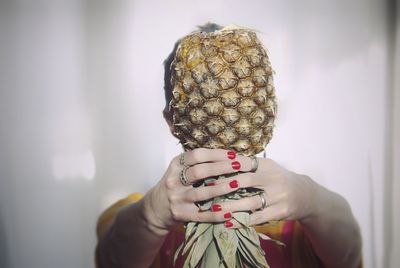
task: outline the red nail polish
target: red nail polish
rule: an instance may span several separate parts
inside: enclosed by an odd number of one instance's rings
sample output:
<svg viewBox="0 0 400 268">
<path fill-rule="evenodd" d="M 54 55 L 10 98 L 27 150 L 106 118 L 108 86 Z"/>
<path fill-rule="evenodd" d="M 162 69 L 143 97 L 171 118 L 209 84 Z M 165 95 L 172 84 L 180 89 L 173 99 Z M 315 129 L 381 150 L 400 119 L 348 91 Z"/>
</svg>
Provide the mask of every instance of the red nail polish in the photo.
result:
<svg viewBox="0 0 400 268">
<path fill-rule="evenodd" d="M 233 226 L 233 223 L 229 221 L 226 221 L 224 224 L 225 227 L 229 228 Z"/>
<path fill-rule="evenodd" d="M 235 161 L 231 163 L 232 168 L 236 170 L 239 170 L 241 166 L 239 162 L 237 161 Z"/>
<path fill-rule="evenodd" d="M 213 204 L 211 210 L 214 212 L 221 211 L 221 206 L 218 204 Z"/>
<path fill-rule="evenodd" d="M 237 180 L 234 180 L 230 182 L 229 185 L 231 188 L 238 188 L 238 184 Z"/>
<path fill-rule="evenodd" d="M 209 182 L 208 181 L 207 186 L 214 186 L 215 184 L 215 182 Z"/>
<path fill-rule="evenodd" d="M 228 151 L 227 154 L 228 158 L 231 159 L 235 159 L 236 157 L 236 153 L 233 151 Z"/>
<path fill-rule="evenodd" d="M 228 219 L 232 217 L 232 216 L 231 212 L 228 212 L 223 215 L 225 219 Z"/>
</svg>

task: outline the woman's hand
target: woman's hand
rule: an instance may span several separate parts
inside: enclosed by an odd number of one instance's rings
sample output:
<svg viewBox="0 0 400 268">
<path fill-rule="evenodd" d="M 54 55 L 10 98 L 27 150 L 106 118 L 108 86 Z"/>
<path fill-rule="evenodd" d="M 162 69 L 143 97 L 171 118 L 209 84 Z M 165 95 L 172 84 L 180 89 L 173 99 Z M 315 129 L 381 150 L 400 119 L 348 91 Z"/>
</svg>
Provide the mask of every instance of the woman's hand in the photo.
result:
<svg viewBox="0 0 400 268">
<path fill-rule="evenodd" d="M 252 187 L 264 190 L 263 194 L 266 201 L 265 208 L 262 208 L 263 204 L 262 198 L 258 195 L 237 200 L 229 201 L 219 204 L 222 212 L 249 211 L 254 211 L 250 217 L 250 225 L 256 225 L 275 220 L 300 220 L 308 217 L 317 212 L 317 205 L 316 198 L 319 186 L 308 177 L 304 175 L 300 175 L 285 169 L 270 159 L 257 158 L 259 161 L 259 166 L 255 173 L 248 172 L 240 174 L 236 176 L 217 181 L 215 186 L 207 187 L 211 190 L 218 192 L 222 191 L 230 181 L 237 180 L 239 188 L 245 188 Z M 244 157 L 241 162 L 247 166 L 252 162 L 250 158 Z M 233 219 L 231 224 L 227 226 L 238 227 L 241 225 Z"/>
<path fill-rule="evenodd" d="M 191 184 L 209 177 L 241 171 L 248 171 L 252 168 L 248 157 L 237 155 L 231 151 L 219 149 L 208 149 L 200 148 L 184 153 L 183 159 L 184 165 L 181 162 L 180 156 L 176 156 L 171 162 L 164 175 L 157 185 L 148 192 L 143 200 L 144 208 L 144 217 L 152 231 L 159 235 L 163 235 L 167 234 L 170 228 L 180 222 L 194 221 L 205 222 L 220 222 L 228 220 L 232 217 L 231 211 L 218 208 L 218 206 L 213 206 L 213 211 L 200 211 L 194 202 L 201 201 L 227 194 L 228 193 L 237 190 L 241 183 L 233 177 L 228 180 L 220 181 L 214 186 L 201 187 L 195 188 L 190 185 L 186 186 L 182 184 L 180 177 L 184 166 L 189 166 L 185 173 L 187 180 Z M 237 178 L 242 180 L 242 176 Z"/>
</svg>

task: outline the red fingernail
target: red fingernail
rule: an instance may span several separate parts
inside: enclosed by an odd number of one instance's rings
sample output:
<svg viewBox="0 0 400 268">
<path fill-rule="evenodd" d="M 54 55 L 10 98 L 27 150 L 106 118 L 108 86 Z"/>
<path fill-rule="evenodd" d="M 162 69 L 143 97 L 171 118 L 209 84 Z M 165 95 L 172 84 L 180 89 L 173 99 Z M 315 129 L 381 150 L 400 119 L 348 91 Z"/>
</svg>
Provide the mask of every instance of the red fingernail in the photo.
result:
<svg viewBox="0 0 400 268">
<path fill-rule="evenodd" d="M 211 210 L 214 212 L 221 211 L 221 206 L 218 204 L 213 204 Z"/>
<path fill-rule="evenodd" d="M 235 161 L 231 163 L 232 168 L 236 170 L 239 170 L 241 166 L 239 162 L 237 161 Z"/>
<path fill-rule="evenodd" d="M 233 223 L 229 221 L 226 221 L 224 224 L 225 227 L 229 228 L 233 226 Z"/>
<path fill-rule="evenodd" d="M 228 212 L 223 215 L 225 219 L 228 219 L 232 217 L 232 216 L 231 212 Z"/>
<path fill-rule="evenodd" d="M 238 184 L 237 180 L 234 180 L 230 182 L 229 185 L 231 188 L 238 188 Z"/>
<path fill-rule="evenodd" d="M 208 181 L 207 186 L 214 186 L 215 184 L 215 182 L 209 182 Z"/>
<path fill-rule="evenodd" d="M 235 159 L 236 155 L 237 154 L 233 151 L 228 151 L 227 154 L 228 158 L 231 159 Z"/>
</svg>

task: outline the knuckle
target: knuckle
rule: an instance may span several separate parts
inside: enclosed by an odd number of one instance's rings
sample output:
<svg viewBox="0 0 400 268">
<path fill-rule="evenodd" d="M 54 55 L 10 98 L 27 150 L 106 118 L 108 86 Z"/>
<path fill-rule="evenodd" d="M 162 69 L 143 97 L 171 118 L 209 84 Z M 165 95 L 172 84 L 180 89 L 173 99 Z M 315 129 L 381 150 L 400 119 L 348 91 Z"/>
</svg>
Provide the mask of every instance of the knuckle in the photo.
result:
<svg viewBox="0 0 400 268">
<path fill-rule="evenodd" d="M 204 148 L 197 148 L 192 151 L 191 152 L 191 157 L 195 163 L 197 163 L 201 162 L 201 156 L 205 153 L 206 149 Z"/>
<path fill-rule="evenodd" d="M 199 160 L 199 154 L 198 150 L 200 149 L 194 149 L 196 150 L 192 151 L 191 150 L 190 157 L 193 163 L 197 163 Z"/>
<path fill-rule="evenodd" d="M 190 174 L 192 179 L 197 180 L 202 178 L 203 174 L 202 170 L 199 167 L 195 166 L 188 169 L 189 173 Z"/>
<path fill-rule="evenodd" d="M 196 151 L 196 153 L 200 155 L 204 154 L 207 150 L 206 148 L 197 148 Z"/>
<path fill-rule="evenodd" d="M 177 202 L 178 204 L 178 199 L 180 198 L 176 197 L 178 196 L 174 194 L 170 194 L 169 196 L 168 194 L 168 199 L 170 206 L 170 208 L 171 210 L 176 207 Z"/>
<path fill-rule="evenodd" d="M 171 202 L 171 203 L 176 204 L 178 204 L 180 200 L 179 196 L 177 194 L 173 194 L 173 196 L 172 194 L 170 198 Z"/>
<path fill-rule="evenodd" d="M 168 190 L 170 190 L 174 189 L 175 185 L 174 178 L 170 177 L 167 177 L 165 181 L 165 185 Z"/>
</svg>

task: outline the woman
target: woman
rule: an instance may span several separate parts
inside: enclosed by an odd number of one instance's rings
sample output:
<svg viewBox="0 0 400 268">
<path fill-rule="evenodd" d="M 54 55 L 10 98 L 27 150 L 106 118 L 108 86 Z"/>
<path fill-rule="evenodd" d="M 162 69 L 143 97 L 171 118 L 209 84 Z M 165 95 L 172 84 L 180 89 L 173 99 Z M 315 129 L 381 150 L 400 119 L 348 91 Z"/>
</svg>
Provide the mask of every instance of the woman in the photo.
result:
<svg viewBox="0 0 400 268">
<path fill-rule="evenodd" d="M 238 211 L 254 211 L 250 217 L 250 225 L 257 226 L 256 230 L 285 243 L 285 247 L 264 241 L 261 244 L 266 253 L 267 260 L 271 267 L 315 267 L 344 268 L 361 267 L 361 238 L 359 228 L 348 204 L 344 198 L 316 183 L 310 177 L 289 171 L 270 159 L 258 159 L 258 169 L 254 172 L 253 159 L 228 150 L 196 148 L 173 158 L 160 181 L 142 197 L 138 194 L 134 194 L 120 201 L 104 212 L 99 220 L 98 227 L 99 242 L 96 251 L 97 267 L 173 267 L 173 258 L 175 250 L 183 240 L 184 231 L 181 224 L 188 221 L 203 222 L 224 222 L 225 228 L 240 228 L 239 224 L 232 217 L 232 213 Z M 194 203 L 225 195 L 238 189 L 250 187 L 261 189 L 266 194 L 214 204 L 210 211 L 200 211 Z M 205 186 L 194 188 L 191 184 L 220 175 L 239 172 L 239 174 L 210 183 Z M 176 134 L 168 104 L 164 110 L 164 116 L 174 136 Z M 176 47 L 166 62 L 165 81 L 167 85 L 170 79 L 169 66 L 176 51 Z M 167 105 L 171 94 L 170 89 L 166 86 Z M 278 225 L 264 224 L 271 221 L 279 221 Z M 177 268 L 183 264 L 178 259 Z"/>
</svg>

